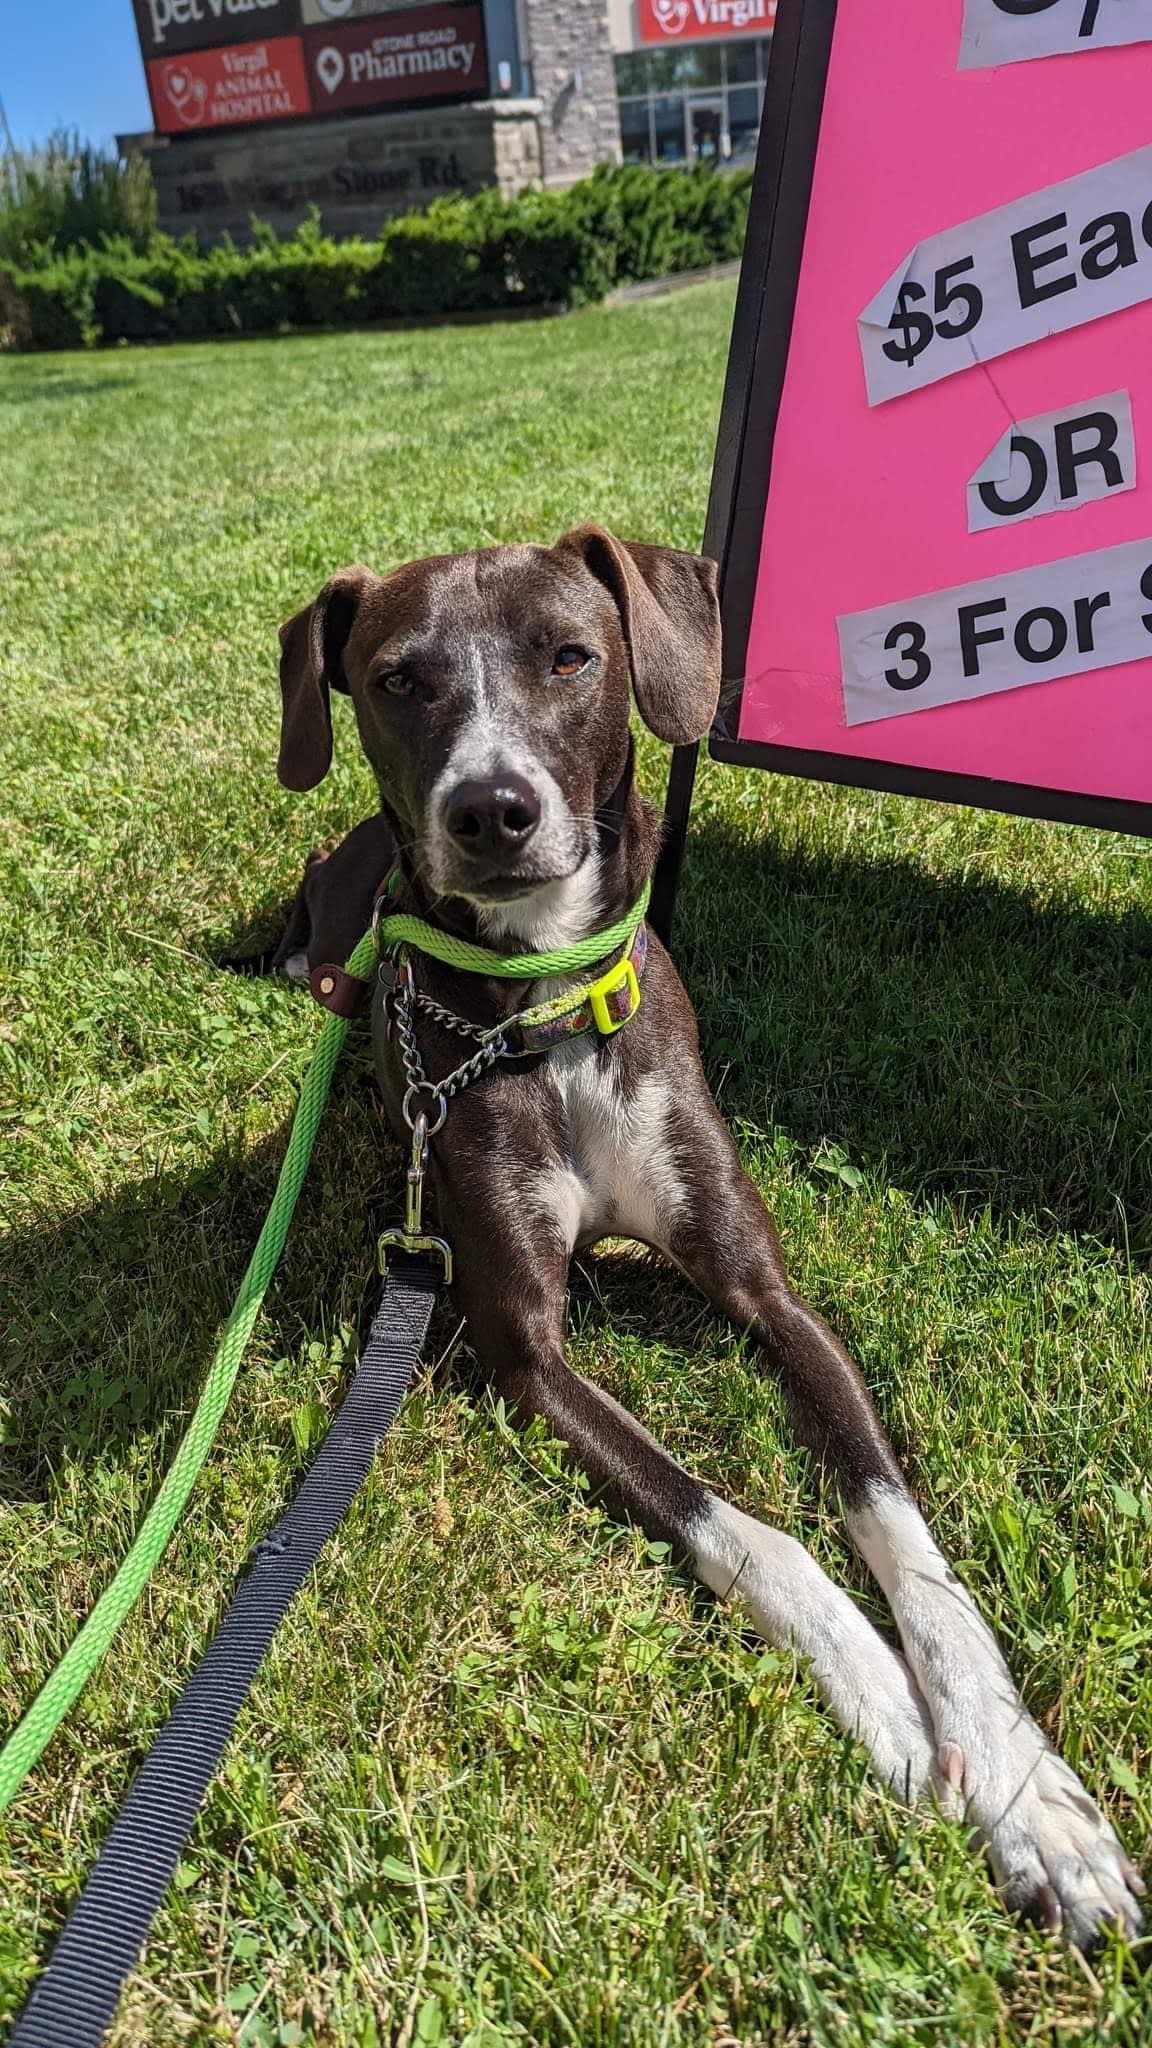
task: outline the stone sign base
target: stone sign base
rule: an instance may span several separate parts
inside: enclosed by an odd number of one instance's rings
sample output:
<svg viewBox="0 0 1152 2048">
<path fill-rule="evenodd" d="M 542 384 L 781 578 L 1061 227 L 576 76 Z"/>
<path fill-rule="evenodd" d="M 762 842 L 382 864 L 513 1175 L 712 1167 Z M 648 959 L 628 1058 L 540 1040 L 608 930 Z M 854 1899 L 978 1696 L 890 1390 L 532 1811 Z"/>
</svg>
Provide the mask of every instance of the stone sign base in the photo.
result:
<svg viewBox="0 0 1152 2048">
<path fill-rule="evenodd" d="M 507 196 L 542 178 L 541 101 L 503 99 L 318 122 L 303 122 L 161 141 L 150 137 L 145 145 L 158 193 L 159 226 L 175 236 L 194 230 L 205 243 L 229 233 L 239 244 L 251 239 L 251 216 L 288 235 L 318 206 L 325 230 L 337 236 L 374 236 L 385 217 L 419 209 L 442 195 L 474 193 L 493 185 Z"/>
</svg>

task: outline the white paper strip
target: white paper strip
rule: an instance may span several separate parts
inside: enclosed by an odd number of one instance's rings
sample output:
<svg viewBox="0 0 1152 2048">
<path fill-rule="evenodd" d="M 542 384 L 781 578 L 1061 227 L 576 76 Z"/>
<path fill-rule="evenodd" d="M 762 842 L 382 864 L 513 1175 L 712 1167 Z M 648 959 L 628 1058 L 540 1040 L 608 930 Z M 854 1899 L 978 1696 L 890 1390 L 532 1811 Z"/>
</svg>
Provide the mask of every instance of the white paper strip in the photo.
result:
<svg viewBox="0 0 1152 2048">
<path fill-rule="evenodd" d="M 1152 542 L 1151 538 L 1044 564 L 838 618 L 846 723 L 851 727 L 1152 656 Z"/>
<path fill-rule="evenodd" d="M 1023 420 L 1009 427 L 974 474 L 967 487 L 969 532 L 983 531 L 1083 505 L 1133 489 L 1136 481 L 1136 461 L 1130 397 L 1124 390 Z"/>
<path fill-rule="evenodd" d="M 966 0 L 959 63 L 960 70 L 1002 65 L 1026 60 L 1152 40 L 1152 0 Z"/>
<path fill-rule="evenodd" d="M 917 246 L 859 316 L 858 328 L 870 405 L 879 404 L 1022 346 L 1152 298 L 1152 145 L 1148 145 L 932 236 Z"/>
</svg>

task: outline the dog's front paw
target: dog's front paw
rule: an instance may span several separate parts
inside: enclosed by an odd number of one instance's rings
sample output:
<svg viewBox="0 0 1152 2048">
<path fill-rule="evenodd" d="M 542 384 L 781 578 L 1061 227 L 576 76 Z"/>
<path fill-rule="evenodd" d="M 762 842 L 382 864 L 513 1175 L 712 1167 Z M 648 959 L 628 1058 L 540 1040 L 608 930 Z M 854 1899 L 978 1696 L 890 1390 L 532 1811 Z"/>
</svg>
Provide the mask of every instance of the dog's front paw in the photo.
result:
<svg viewBox="0 0 1152 2048">
<path fill-rule="evenodd" d="M 1108 1924 L 1117 1925 L 1129 1939 L 1139 1933 L 1143 1918 L 1137 1895 L 1144 1891 L 1143 1880 L 1126 1856 L 1113 1829 L 1070 1767 L 1052 1750 L 1035 1724 L 1023 1715 L 977 1762 L 958 1745 L 949 1743 L 939 1757 L 940 1774 L 963 1792 L 967 1817 L 976 1823 L 1004 1896 L 1012 1908 L 1054 1932 L 1061 1931 L 1082 1951 L 1098 1945 Z"/>
</svg>

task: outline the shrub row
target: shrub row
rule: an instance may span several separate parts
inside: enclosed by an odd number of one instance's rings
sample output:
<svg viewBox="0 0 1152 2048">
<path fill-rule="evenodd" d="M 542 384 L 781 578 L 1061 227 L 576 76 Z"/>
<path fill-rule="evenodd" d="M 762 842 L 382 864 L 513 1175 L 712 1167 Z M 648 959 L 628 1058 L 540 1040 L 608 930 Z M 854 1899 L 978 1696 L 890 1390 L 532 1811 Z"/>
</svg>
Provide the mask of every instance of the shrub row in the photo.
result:
<svg viewBox="0 0 1152 2048">
<path fill-rule="evenodd" d="M 12 347 L 42 349 L 337 327 L 382 320 L 552 305 L 576 306 L 600 299 L 615 284 L 699 267 L 740 255 L 747 213 L 750 175 L 628 167 L 605 168 L 563 192 L 533 191 L 505 201 L 496 192 L 438 201 L 426 211 L 386 221 L 376 241 L 330 239 L 314 217 L 287 241 L 256 225 L 252 245 L 241 249 L 228 241 L 205 251 L 190 237 L 155 236 L 142 252 L 123 239 L 68 252 L 34 268 L 0 270 L 0 318 Z"/>
</svg>

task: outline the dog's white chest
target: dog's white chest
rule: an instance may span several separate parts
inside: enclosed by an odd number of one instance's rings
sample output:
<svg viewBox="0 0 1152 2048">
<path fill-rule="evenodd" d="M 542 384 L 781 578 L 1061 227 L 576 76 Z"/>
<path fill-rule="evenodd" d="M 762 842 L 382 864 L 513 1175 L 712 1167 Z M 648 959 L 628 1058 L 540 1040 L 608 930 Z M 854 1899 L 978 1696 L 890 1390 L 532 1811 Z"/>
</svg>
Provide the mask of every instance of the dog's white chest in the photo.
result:
<svg viewBox="0 0 1152 2048">
<path fill-rule="evenodd" d="M 667 1082 L 657 1074 L 646 1075 L 627 1096 L 620 1085 L 617 1062 L 597 1057 L 598 1047 L 587 1039 L 557 1048 L 549 1063 L 551 1082 L 561 1102 L 566 1160 L 546 1169 L 540 1194 L 570 1249 L 605 1235 L 631 1236 L 658 1247 L 664 1246 L 683 1192 L 670 1141 L 669 1118 L 671 1103 Z"/>
</svg>

